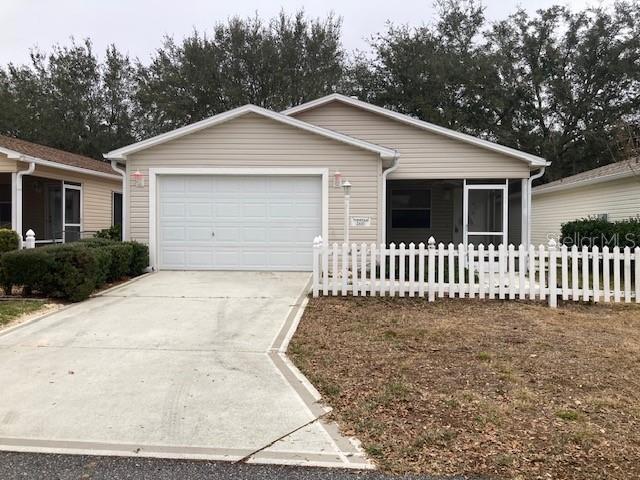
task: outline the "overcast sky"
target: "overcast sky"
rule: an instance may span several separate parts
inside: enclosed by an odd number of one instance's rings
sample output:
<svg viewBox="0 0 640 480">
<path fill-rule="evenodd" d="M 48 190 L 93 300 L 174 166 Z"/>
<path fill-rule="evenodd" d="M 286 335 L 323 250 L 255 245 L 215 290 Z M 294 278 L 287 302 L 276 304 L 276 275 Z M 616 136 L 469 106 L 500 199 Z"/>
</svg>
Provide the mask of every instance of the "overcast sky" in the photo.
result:
<svg viewBox="0 0 640 480">
<path fill-rule="evenodd" d="M 188 34 L 195 28 L 201 31 L 210 31 L 212 25 L 235 15 L 246 17 L 256 14 L 264 18 L 272 17 L 282 9 L 290 13 L 302 8 L 312 17 L 324 17 L 331 11 L 343 18 L 343 42 L 348 50 L 367 48 L 366 39 L 376 32 L 384 31 L 386 20 L 399 24 L 419 25 L 430 22 L 433 17 L 433 0 L 359 0 L 282 0 L 278 1 L 222 0 L 0 0 L 0 66 L 9 62 L 22 63 L 29 61 L 29 49 L 36 45 L 45 50 L 55 43 L 68 44 L 71 36 L 79 40 L 90 36 L 98 53 L 102 53 L 108 44 L 115 43 L 119 49 L 141 59 L 146 63 L 165 34 L 180 38 Z M 609 2 L 609 0 L 485 0 L 487 17 L 491 20 L 503 18 L 520 6 L 531 11 L 558 3 L 576 9 Z"/>
</svg>

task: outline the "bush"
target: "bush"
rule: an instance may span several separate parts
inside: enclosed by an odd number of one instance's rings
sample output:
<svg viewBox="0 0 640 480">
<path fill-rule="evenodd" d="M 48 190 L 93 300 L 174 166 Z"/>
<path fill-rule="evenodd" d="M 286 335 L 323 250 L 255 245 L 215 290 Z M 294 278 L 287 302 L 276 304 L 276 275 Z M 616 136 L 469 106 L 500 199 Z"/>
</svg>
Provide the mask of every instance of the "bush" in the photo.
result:
<svg viewBox="0 0 640 480">
<path fill-rule="evenodd" d="M 607 246 L 611 248 L 615 246 L 624 247 L 626 246 L 633 247 L 640 245 L 640 218 L 636 218 L 611 222 L 606 220 L 593 218 L 586 218 L 584 219 L 576 220 L 562 224 L 561 231 L 562 236 L 561 243 L 568 246 L 578 245 L 579 246 L 585 245 L 589 246 L 596 245 L 599 247 Z"/>
<path fill-rule="evenodd" d="M 26 294 L 30 294 L 33 289 L 38 290 L 48 283 L 50 273 L 52 269 L 53 258 L 46 252 L 44 248 L 39 249 L 18 250 L 7 252 L 2 256 L 0 272 L 2 287 L 6 295 L 11 293 L 13 286 L 23 286 Z"/>
<path fill-rule="evenodd" d="M 47 253 L 52 259 L 47 285 L 39 285 L 38 291 L 52 297 L 65 298 L 73 302 L 81 301 L 89 297 L 97 286 L 98 266 L 95 254 L 89 249 L 80 245 L 62 245 L 54 247 L 48 247 L 49 251 Z"/>
<path fill-rule="evenodd" d="M 3 255 L 1 272 L 3 288 L 9 293 L 13 285 L 23 286 L 25 295 L 35 291 L 45 296 L 68 299 L 75 302 L 87 298 L 96 287 L 97 269 L 96 256 L 88 249 L 80 245 L 60 245 L 34 249 L 9 252 Z"/>
<path fill-rule="evenodd" d="M 126 276 L 136 276 L 143 273 L 148 264 L 148 246 L 133 242 L 118 242 L 106 239 L 93 238 L 68 244 L 51 246 L 27 250 L 18 250 L 5 253 L 0 259 L 0 283 L 8 294 L 14 286 L 22 286 L 25 294 L 30 294 L 33 290 L 43 295 L 77 301 L 85 299 L 97 288 L 108 282 L 118 280 Z"/>
<path fill-rule="evenodd" d="M 133 248 L 129 242 L 119 242 L 103 247 L 99 247 L 108 251 L 111 257 L 111 262 L 110 271 L 108 279 L 110 281 L 118 280 L 128 275 L 130 270 L 133 256 Z"/>
<path fill-rule="evenodd" d="M 98 231 L 93 238 L 98 238 L 111 240 L 116 241 L 122 241 L 122 231 L 120 225 L 114 225 L 109 228 Z"/>
<path fill-rule="evenodd" d="M 129 242 L 132 248 L 132 258 L 129 273 L 130 276 L 138 276 L 144 273 L 146 268 L 149 266 L 149 251 L 148 246 L 134 241 L 133 242 Z"/>
<path fill-rule="evenodd" d="M 76 244 L 81 244 L 85 246 L 94 248 L 99 247 L 108 246 L 117 243 L 117 242 L 106 238 L 92 237 L 90 238 L 82 239 L 76 242 Z"/>
<path fill-rule="evenodd" d="M 0 231 L 0 253 L 9 252 L 7 251 L 17 250 L 19 247 L 20 238 L 18 234 L 14 230 L 1 228 Z"/>
</svg>

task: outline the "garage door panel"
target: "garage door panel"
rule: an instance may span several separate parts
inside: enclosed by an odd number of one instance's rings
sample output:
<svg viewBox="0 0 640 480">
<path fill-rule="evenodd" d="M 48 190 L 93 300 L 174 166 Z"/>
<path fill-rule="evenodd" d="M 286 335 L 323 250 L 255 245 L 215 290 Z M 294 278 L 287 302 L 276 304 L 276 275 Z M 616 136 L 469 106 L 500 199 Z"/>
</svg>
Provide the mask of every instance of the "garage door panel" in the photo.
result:
<svg viewBox="0 0 640 480">
<path fill-rule="evenodd" d="M 202 175 L 198 176 L 161 176 L 159 182 L 159 262 L 161 268 L 186 269 L 311 270 L 313 238 L 321 233 L 321 180 L 319 176 L 226 176 Z"/>
</svg>

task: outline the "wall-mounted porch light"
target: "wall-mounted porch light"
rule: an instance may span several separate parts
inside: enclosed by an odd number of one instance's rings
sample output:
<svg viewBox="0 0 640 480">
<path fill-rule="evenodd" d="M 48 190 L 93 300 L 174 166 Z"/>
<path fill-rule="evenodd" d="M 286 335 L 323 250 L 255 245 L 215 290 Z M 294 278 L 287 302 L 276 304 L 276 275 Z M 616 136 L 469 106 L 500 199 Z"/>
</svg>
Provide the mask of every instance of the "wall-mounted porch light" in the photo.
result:
<svg viewBox="0 0 640 480">
<path fill-rule="evenodd" d="M 341 172 L 337 171 L 334 174 L 334 188 L 340 188 L 342 185 L 342 176 Z"/>
<path fill-rule="evenodd" d="M 138 170 L 136 170 L 132 175 L 132 177 L 135 182 L 136 187 L 144 187 L 144 175 Z"/>
</svg>

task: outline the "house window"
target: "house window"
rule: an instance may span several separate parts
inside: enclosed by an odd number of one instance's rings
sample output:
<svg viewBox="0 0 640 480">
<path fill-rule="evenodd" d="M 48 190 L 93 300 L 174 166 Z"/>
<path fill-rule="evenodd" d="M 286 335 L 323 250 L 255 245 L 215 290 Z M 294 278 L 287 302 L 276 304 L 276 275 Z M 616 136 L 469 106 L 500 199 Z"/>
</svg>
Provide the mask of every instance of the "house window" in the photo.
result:
<svg viewBox="0 0 640 480">
<path fill-rule="evenodd" d="M 113 192 L 112 205 L 112 209 L 113 215 L 112 224 L 122 226 L 123 206 L 123 197 L 122 193 L 117 192 Z"/>
<path fill-rule="evenodd" d="M 406 228 L 410 229 L 414 228 L 427 229 L 431 227 L 431 189 L 401 188 L 391 190 L 391 228 Z"/>
</svg>

